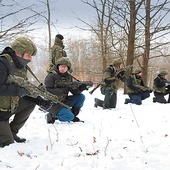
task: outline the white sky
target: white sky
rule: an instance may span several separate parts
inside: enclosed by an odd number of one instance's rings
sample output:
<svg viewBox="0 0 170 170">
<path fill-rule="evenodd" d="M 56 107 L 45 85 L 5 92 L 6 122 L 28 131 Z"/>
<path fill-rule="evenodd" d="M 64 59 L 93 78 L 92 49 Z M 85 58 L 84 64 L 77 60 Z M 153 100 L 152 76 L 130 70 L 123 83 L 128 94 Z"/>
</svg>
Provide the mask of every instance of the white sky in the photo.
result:
<svg viewBox="0 0 170 170">
<path fill-rule="evenodd" d="M 53 124 L 47 124 L 45 118 L 45 113 L 39 111 L 37 107 L 31 115 L 24 127 L 20 130 L 19 135 L 21 137 L 27 137 L 27 143 L 15 143 L 4 148 L 0 148 L 0 169 L 4 170 L 8 169 L 17 170 L 57 170 L 105 170 L 103 169 L 112 170 L 169 170 L 170 164 L 170 116 L 169 112 L 170 108 L 170 104 L 161 104 L 152 102 L 152 97 L 145 100 L 141 106 L 130 104 L 124 105 L 124 100 L 127 96 L 123 95 L 123 91 L 118 91 L 118 101 L 116 109 L 108 110 L 104 110 L 101 108 L 94 108 L 94 98 L 97 97 L 101 99 L 103 98 L 98 88 L 91 96 L 87 91 L 83 92 L 86 96 L 86 100 L 81 112 L 78 117 L 86 122 L 84 123 L 64 123 L 57 121 Z"/>
<path fill-rule="evenodd" d="M 82 30 L 78 30 L 74 28 L 77 26 L 83 26 L 85 25 L 76 18 L 80 18 L 85 21 L 91 22 L 93 17 L 93 9 L 91 8 L 87 5 L 81 2 L 81 0 L 52 0 L 50 2 L 51 16 L 51 20 L 54 25 L 55 25 L 56 29 L 53 29 L 52 36 L 56 36 L 56 33 L 60 33 L 64 35 L 69 35 L 82 34 Z M 18 9 L 19 9 L 30 6 L 34 4 L 35 5 L 31 8 L 37 12 L 47 11 L 47 6 L 43 3 L 46 3 L 46 0 L 40 1 L 29 0 L 29 1 L 16 0 L 14 1 L 18 3 Z M 3 20 L 2 25 L 7 27 L 11 25 L 15 22 L 27 17 L 27 16 L 31 14 L 31 11 L 24 11 L 16 15 L 12 15 L 10 18 L 8 16 L 7 21 Z M 11 7 L 10 5 L 14 3 L 12 0 L 7 1 L 3 0 L 2 3 L 6 5 L 1 8 L 1 12 L 0 17 L 9 12 L 12 12 L 17 10 L 17 6 L 15 6 L 15 8 Z M 44 35 L 44 33 L 47 34 L 47 26 L 46 22 L 43 18 L 39 18 L 37 25 L 43 29 L 39 30 L 38 30 L 37 34 Z M 44 14 L 46 18 L 48 13 Z"/>
</svg>

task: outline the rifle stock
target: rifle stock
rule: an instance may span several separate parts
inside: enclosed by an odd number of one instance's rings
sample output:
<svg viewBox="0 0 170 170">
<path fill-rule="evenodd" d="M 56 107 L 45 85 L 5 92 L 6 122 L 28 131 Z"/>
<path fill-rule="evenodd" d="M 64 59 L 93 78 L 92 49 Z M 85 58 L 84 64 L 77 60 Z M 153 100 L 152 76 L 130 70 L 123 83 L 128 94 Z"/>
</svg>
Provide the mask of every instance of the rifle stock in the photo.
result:
<svg viewBox="0 0 170 170">
<path fill-rule="evenodd" d="M 89 92 L 90 94 L 94 94 L 93 93 L 97 88 L 100 88 L 98 87 L 102 84 L 99 83 L 97 86 L 90 91 Z"/>
<path fill-rule="evenodd" d="M 83 84 L 85 84 L 85 85 L 90 87 L 94 86 L 92 85 L 95 84 L 94 82 L 90 81 L 74 81 L 72 82 L 58 82 L 56 85 L 56 87 L 63 88 L 64 87 L 68 87 L 77 88 Z"/>
<path fill-rule="evenodd" d="M 19 86 L 24 88 L 29 91 L 30 94 L 28 96 L 35 98 L 37 98 L 39 96 L 43 97 L 43 98 L 52 102 L 56 104 L 58 103 L 69 109 L 70 109 L 70 107 L 62 102 L 58 100 L 60 99 L 55 95 L 52 95 L 54 94 L 48 92 L 45 88 L 38 87 L 35 85 L 29 82 L 29 81 L 22 78 L 14 75 L 10 75 L 9 77 L 8 75 L 8 78 L 7 82 L 10 83 L 15 83 Z"/>
</svg>

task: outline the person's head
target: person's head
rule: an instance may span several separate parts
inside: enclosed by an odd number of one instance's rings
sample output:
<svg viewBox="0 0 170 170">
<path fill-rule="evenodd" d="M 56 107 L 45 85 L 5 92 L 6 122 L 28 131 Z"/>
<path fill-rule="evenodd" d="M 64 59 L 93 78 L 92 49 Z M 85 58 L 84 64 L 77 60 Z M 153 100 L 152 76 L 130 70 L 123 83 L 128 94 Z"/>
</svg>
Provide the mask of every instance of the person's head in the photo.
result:
<svg viewBox="0 0 170 170">
<path fill-rule="evenodd" d="M 18 38 L 12 42 L 11 46 L 13 50 L 14 50 L 16 55 L 21 63 L 21 64 L 25 65 L 32 60 L 32 56 L 35 56 L 37 52 L 37 49 L 35 45 L 29 38 L 25 37 L 22 37 Z"/>
<path fill-rule="evenodd" d="M 59 72 L 64 73 L 65 73 L 71 69 L 71 64 L 70 60 L 66 57 L 63 57 L 57 60 L 57 67 L 59 71 Z"/>
<path fill-rule="evenodd" d="M 168 72 L 164 70 L 162 71 L 160 71 L 158 75 L 158 76 L 166 79 L 168 74 Z"/>
<path fill-rule="evenodd" d="M 134 68 L 132 74 L 134 74 L 138 76 L 142 76 L 142 69 L 138 67 L 139 68 Z"/>
<path fill-rule="evenodd" d="M 59 34 L 57 34 L 55 38 L 55 41 L 59 40 L 58 39 L 62 41 L 64 40 L 64 39 L 63 35 Z"/>
<path fill-rule="evenodd" d="M 119 69 L 123 67 L 121 59 L 117 58 L 115 60 L 114 58 L 112 65 L 117 69 Z"/>
</svg>

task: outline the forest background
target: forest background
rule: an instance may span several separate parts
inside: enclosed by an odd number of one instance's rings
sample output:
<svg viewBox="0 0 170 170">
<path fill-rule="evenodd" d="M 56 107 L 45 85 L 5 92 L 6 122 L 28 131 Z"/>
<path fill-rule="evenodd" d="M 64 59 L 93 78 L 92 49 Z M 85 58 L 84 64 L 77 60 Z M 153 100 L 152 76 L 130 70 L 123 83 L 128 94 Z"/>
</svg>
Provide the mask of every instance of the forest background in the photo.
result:
<svg viewBox="0 0 170 170">
<path fill-rule="evenodd" d="M 143 74 L 143 79 L 148 86 L 152 87 L 153 80 L 160 70 L 166 70 L 170 73 L 170 68 L 168 67 L 170 60 L 170 52 L 169 48 L 170 42 L 170 0 L 85 0 L 75 0 L 71 1 L 65 0 L 41 0 L 27 2 L 19 0 L 0 0 L 0 51 L 2 51 L 5 46 L 9 46 L 10 44 L 15 38 L 23 36 L 28 36 L 34 41 L 37 46 L 38 50 L 37 56 L 33 58 L 33 62 L 29 65 L 42 83 L 46 74 L 46 67 L 48 66 L 49 50 L 54 42 L 55 35 L 59 33 L 65 37 L 64 45 L 68 56 L 72 62 L 73 75 L 78 79 L 81 80 L 101 81 L 103 71 L 108 64 L 111 64 L 114 58 L 121 58 L 124 66 L 133 64 L 134 67 L 141 67 Z M 125 74 L 129 75 L 132 70 L 130 70 Z M 31 76 L 32 81 L 36 81 Z"/>
</svg>

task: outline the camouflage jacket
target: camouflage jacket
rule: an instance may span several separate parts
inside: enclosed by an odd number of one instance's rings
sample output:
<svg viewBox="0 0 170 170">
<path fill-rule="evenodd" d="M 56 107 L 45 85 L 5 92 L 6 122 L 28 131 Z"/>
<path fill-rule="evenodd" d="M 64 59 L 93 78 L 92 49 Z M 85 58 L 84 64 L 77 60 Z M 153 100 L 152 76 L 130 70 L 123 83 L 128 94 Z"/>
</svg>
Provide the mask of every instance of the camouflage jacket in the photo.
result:
<svg viewBox="0 0 170 170">
<path fill-rule="evenodd" d="M 50 51 L 49 64 L 51 69 L 53 65 L 56 65 L 57 60 L 62 57 L 67 57 L 67 55 L 65 51 L 64 50 L 64 46 L 62 41 L 58 38 L 56 38 L 55 41 L 54 45 L 51 47 Z"/>
<path fill-rule="evenodd" d="M 130 76 L 129 77 L 127 81 L 127 93 L 138 93 L 142 92 L 145 87 L 144 83 L 141 77 L 138 77 L 134 74 L 133 74 Z"/>
<path fill-rule="evenodd" d="M 117 71 L 115 69 L 112 65 L 108 65 L 110 66 L 107 66 L 103 74 L 102 80 L 105 82 L 105 85 L 102 85 L 101 88 L 108 87 L 112 87 L 113 92 L 116 93 L 117 93 L 118 87 L 119 87 L 120 79 L 117 79 L 119 78 L 115 76 Z"/>
</svg>

